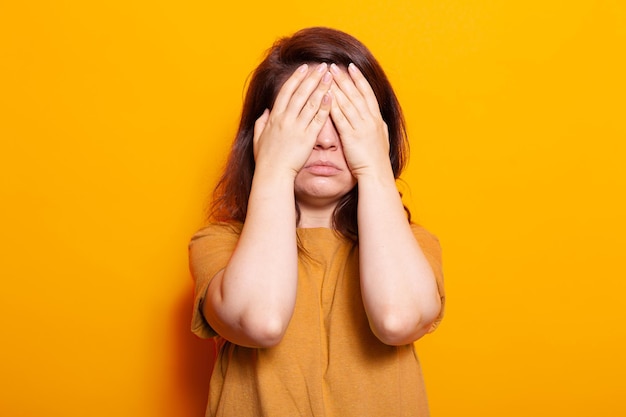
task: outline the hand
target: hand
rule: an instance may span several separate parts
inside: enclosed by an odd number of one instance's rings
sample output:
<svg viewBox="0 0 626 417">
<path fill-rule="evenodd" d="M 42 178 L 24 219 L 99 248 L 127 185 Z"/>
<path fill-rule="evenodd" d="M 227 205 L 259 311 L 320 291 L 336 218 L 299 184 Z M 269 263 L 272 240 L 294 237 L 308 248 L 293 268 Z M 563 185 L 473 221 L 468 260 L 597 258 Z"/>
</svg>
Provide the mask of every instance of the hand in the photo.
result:
<svg viewBox="0 0 626 417">
<path fill-rule="evenodd" d="M 332 101 L 331 96 L 327 93 L 331 86 L 332 76 L 327 70 L 327 64 L 323 63 L 309 71 L 306 64 L 299 67 L 284 84 L 277 95 L 272 111 L 266 110 L 259 119 L 255 122 L 253 139 L 255 160 L 257 167 L 267 167 L 273 170 L 284 170 L 293 173 L 294 179 L 312 152 L 317 136 L 328 119 Z"/>
<path fill-rule="evenodd" d="M 336 64 L 331 64 L 330 70 L 334 81 L 332 90 L 333 100 L 331 111 L 331 116 L 340 137 L 347 163 L 352 173 L 358 180 L 360 176 L 370 173 L 390 169 L 388 127 L 382 118 L 376 97 L 369 83 L 355 65 L 351 63 L 347 72 L 341 70 Z"/>
</svg>

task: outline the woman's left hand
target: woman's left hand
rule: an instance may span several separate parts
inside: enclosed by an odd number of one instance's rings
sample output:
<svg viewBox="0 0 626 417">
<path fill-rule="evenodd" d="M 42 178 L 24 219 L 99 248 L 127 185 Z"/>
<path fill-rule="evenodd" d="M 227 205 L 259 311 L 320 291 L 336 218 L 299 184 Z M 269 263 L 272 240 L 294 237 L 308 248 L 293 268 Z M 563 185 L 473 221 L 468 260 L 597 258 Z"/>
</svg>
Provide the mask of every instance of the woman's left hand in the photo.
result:
<svg viewBox="0 0 626 417">
<path fill-rule="evenodd" d="M 349 64 L 347 72 L 339 68 L 336 64 L 332 64 L 329 69 L 333 75 L 334 84 L 330 91 L 334 97 L 331 110 L 331 116 L 340 137 L 347 163 L 352 173 L 358 179 L 365 175 L 375 174 L 390 170 L 389 147 L 389 136 L 388 127 L 382 118 L 378 102 L 370 85 L 358 68 L 353 64 Z"/>
</svg>

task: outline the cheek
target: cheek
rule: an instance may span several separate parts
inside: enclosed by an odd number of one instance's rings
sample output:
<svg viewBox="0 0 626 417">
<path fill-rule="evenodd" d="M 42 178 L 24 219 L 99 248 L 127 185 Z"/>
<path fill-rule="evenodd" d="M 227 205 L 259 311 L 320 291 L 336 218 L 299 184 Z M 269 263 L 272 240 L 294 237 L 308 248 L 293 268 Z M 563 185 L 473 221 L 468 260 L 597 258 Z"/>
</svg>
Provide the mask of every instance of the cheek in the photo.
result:
<svg viewBox="0 0 626 417">
<path fill-rule="evenodd" d="M 351 173 L 350 190 L 351 190 L 356 186 L 358 182 L 356 178 Z"/>
</svg>

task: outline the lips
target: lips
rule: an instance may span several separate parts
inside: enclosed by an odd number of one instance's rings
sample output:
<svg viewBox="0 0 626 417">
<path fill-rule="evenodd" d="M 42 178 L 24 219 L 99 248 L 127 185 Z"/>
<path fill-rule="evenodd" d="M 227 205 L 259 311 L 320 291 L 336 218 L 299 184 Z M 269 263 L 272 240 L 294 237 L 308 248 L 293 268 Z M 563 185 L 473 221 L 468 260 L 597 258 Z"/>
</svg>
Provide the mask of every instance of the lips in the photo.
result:
<svg viewBox="0 0 626 417">
<path fill-rule="evenodd" d="M 323 161 L 319 160 L 305 165 L 304 169 L 309 172 L 315 175 L 324 176 L 330 176 L 338 174 L 342 170 L 338 166 L 333 163 L 329 161 Z"/>
</svg>

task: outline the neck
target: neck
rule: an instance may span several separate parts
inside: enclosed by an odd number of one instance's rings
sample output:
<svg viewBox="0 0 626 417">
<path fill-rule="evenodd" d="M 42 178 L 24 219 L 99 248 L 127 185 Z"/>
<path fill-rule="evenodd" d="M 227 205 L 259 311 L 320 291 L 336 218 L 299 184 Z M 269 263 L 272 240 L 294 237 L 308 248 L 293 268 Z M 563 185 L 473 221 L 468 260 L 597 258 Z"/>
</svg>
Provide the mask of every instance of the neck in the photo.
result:
<svg viewBox="0 0 626 417">
<path fill-rule="evenodd" d="M 320 227 L 327 228 L 332 228 L 332 221 L 335 206 L 327 207 L 315 207 L 299 204 L 300 216 L 298 227 L 303 228 L 316 228 Z"/>
</svg>

